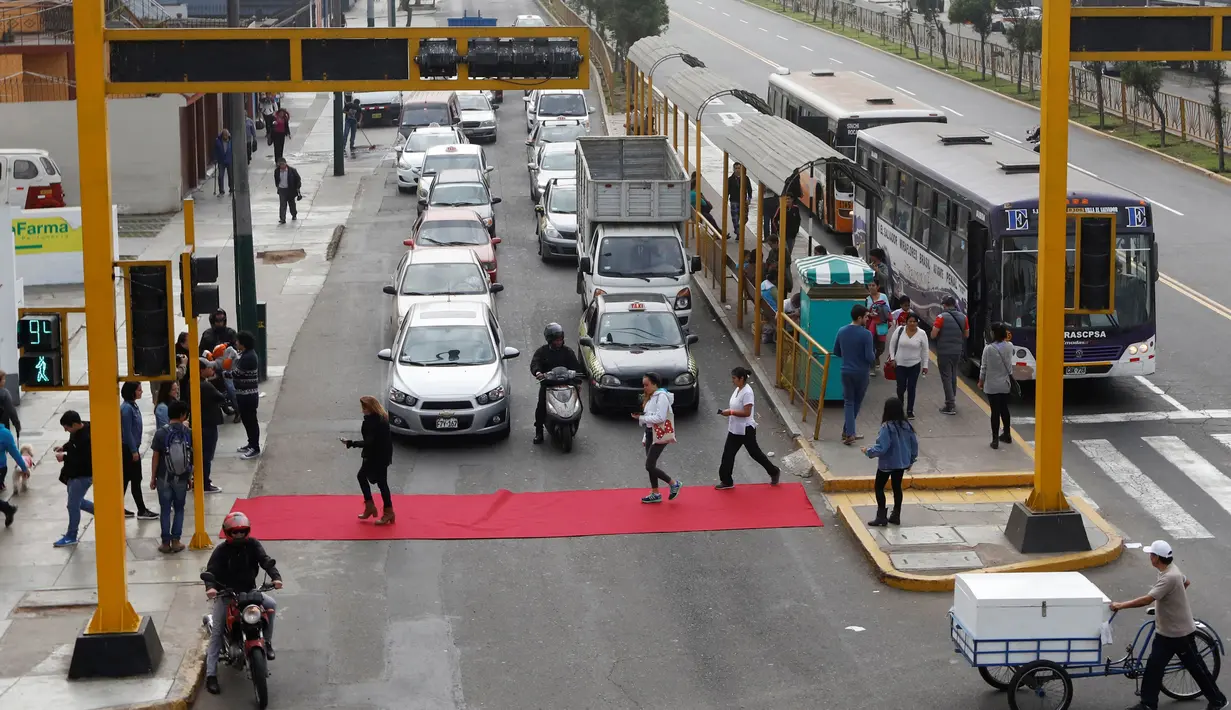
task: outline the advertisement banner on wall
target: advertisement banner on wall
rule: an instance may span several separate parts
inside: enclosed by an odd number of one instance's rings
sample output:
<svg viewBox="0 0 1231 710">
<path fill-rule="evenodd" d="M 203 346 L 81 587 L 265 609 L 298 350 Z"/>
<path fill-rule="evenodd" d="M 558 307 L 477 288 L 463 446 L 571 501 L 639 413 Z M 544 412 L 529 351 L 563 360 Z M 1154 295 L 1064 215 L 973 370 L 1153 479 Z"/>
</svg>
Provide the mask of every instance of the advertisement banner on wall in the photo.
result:
<svg viewBox="0 0 1231 710">
<path fill-rule="evenodd" d="M 16 271 L 24 279 L 25 286 L 62 285 L 83 285 L 83 246 L 89 237 L 82 226 L 81 207 L 27 210 L 10 210 L 9 219 L 16 258 Z M 112 229 L 113 251 L 118 259 L 119 248 L 118 233 L 118 207 L 112 206 Z"/>
</svg>

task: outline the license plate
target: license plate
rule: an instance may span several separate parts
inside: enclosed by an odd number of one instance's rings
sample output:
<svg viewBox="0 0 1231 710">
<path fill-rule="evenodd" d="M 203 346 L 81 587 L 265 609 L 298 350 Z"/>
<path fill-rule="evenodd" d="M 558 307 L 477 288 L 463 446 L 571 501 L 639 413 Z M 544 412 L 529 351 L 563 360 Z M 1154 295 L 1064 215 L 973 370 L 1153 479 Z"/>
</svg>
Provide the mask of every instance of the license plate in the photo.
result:
<svg viewBox="0 0 1231 710">
<path fill-rule="evenodd" d="M 1083 366 L 1076 366 L 1072 367 L 1065 367 L 1065 372 L 1063 373 L 1067 376 L 1072 375 L 1085 375 L 1087 372 L 1087 367 Z"/>
<path fill-rule="evenodd" d="M 447 429 L 457 429 L 459 425 L 457 417 L 452 417 L 450 418 L 438 418 L 436 421 L 436 429 L 440 430 Z"/>
<path fill-rule="evenodd" d="M 376 119 L 382 118 L 382 113 L 376 112 L 378 113 L 373 113 L 371 114 L 371 118 Z"/>
</svg>

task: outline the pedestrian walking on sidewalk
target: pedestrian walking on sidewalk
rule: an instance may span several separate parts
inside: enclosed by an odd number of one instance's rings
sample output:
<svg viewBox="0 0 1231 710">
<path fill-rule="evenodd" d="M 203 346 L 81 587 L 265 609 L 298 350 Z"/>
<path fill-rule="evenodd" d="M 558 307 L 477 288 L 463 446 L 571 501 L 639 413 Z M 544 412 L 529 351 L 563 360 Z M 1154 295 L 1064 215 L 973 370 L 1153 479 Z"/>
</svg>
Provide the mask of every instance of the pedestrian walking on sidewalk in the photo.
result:
<svg viewBox="0 0 1231 710">
<path fill-rule="evenodd" d="M 17 476 L 19 481 L 14 484 L 14 492 L 21 490 L 20 479 L 29 477 L 31 463 L 27 462 L 22 452 L 18 449 L 15 436 L 7 427 L 0 427 L 0 463 L 7 465 L 7 457 L 12 457 L 16 463 L 20 472 Z M 0 500 L 0 514 L 3 514 L 5 529 L 13 524 L 15 514 L 18 512 L 18 507 L 9 501 Z"/>
<path fill-rule="evenodd" d="M 876 518 L 868 522 L 869 526 L 882 527 L 890 524 L 899 525 L 902 505 L 902 481 L 904 472 L 912 467 L 918 457 L 918 440 L 912 425 L 907 421 L 901 400 L 893 396 L 885 402 L 881 424 L 876 441 L 872 447 L 864 447 L 860 450 L 870 458 L 878 458 L 878 463 L 874 487 L 877 504 Z M 892 513 L 887 515 L 884 485 L 891 480 L 895 504 Z"/>
<path fill-rule="evenodd" d="M 182 533 L 186 500 L 192 481 L 194 467 L 191 431 L 186 424 L 188 413 L 184 403 L 173 400 L 168 406 L 169 422 L 155 433 L 152 445 L 151 475 L 152 479 L 150 487 L 158 493 L 161 509 L 161 544 L 158 551 L 165 553 L 177 553 L 186 548 L 180 541 Z"/>
<path fill-rule="evenodd" d="M 891 338 L 888 356 L 888 361 L 893 364 L 896 377 L 897 398 L 905 403 L 906 419 L 913 419 L 917 385 L 920 376 L 927 373 L 929 358 L 929 344 L 926 332 L 918 327 L 919 315 L 907 312 L 905 318 L 905 324 L 896 328 Z"/>
<path fill-rule="evenodd" d="M 851 308 L 851 323 L 840 328 L 835 338 L 833 354 L 842 359 L 841 372 L 844 405 L 843 444 L 850 445 L 864 437 L 857 434 L 856 421 L 869 384 L 870 370 L 876 358 L 872 336 L 867 327 L 868 308 L 857 304 Z"/>
<path fill-rule="evenodd" d="M 359 119 L 361 111 L 361 103 L 359 99 L 353 99 L 350 103 L 346 104 L 344 110 L 344 122 L 343 143 L 349 145 L 349 156 L 355 158 L 355 142 Z"/>
<path fill-rule="evenodd" d="M 956 297 L 949 295 L 942 300 L 942 311 L 935 320 L 929 337 L 936 345 L 938 363 L 945 401 L 940 410 L 942 414 L 957 415 L 956 402 L 957 380 L 960 361 L 965 354 L 966 341 L 969 336 L 969 323 L 966 315 L 958 310 Z"/>
<path fill-rule="evenodd" d="M 382 497 L 383 511 L 376 525 L 390 525 L 396 520 L 388 480 L 388 468 L 392 462 L 393 447 L 387 412 L 383 406 L 374 396 L 362 396 L 360 402 L 363 419 L 361 430 L 362 440 L 340 439 L 349 448 L 362 448 L 362 462 L 357 477 L 364 499 L 364 510 L 358 519 L 363 520 L 376 517 L 377 511 L 370 486 L 375 483 Z"/>
<path fill-rule="evenodd" d="M 260 431 L 257 415 L 259 400 L 259 363 L 254 335 L 245 331 L 239 333 L 236 348 L 240 353 L 239 358 L 234 367 L 233 378 L 235 384 L 237 409 L 247 435 L 247 443 L 238 449 L 242 459 L 251 459 L 260 456 L 261 450 L 259 441 Z"/>
<path fill-rule="evenodd" d="M 219 196 L 225 196 L 230 183 L 232 160 L 233 155 L 230 132 L 224 128 L 216 138 L 213 150 L 213 156 L 216 168 L 217 187 L 216 191 Z"/>
<path fill-rule="evenodd" d="M 0 424 L 10 430 L 15 439 L 20 437 L 21 425 L 11 394 L 5 387 L 7 376 L 4 371 L 0 369 Z M 0 455 L 0 491 L 4 491 L 6 487 L 6 481 L 8 470 L 6 461 Z"/>
<path fill-rule="evenodd" d="M 658 467 L 658 459 L 668 444 L 676 442 L 673 407 L 674 395 L 666 389 L 663 378 L 656 373 L 647 373 L 643 378 L 642 413 L 632 413 L 632 418 L 637 420 L 643 431 L 643 444 L 646 454 L 645 468 L 649 475 L 651 492 L 640 500 L 648 504 L 663 502 L 658 486 L 661 480 L 669 485 L 669 499 L 675 499 L 683 483 L 669 476 Z"/>
<path fill-rule="evenodd" d="M 295 168 L 289 166 L 284 159 L 279 159 L 274 175 L 275 184 L 279 198 L 279 224 L 285 224 L 288 207 L 293 221 L 297 219 L 297 201 L 302 199 L 301 189 L 302 183 L 299 173 Z"/>
<path fill-rule="evenodd" d="M 275 110 L 274 100 L 271 94 L 263 93 L 260 99 L 260 107 L 262 118 L 263 126 L 268 144 L 272 145 L 272 135 Z"/>
<path fill-rule="evenodd" d="M 869 372 L 872 377 L 877 376 L 885 349 L 891 313 L 888 297 L 882 291 L 878 282 L 874 281 L 868 285 L 868 294 L 864 300 L 869 312 L 868 315 L 867 326 L 874 339 L 875 358 L 874 363 Z"/>
<path fill-rule="evenodd" d="M 274 156 L 275 162 L 279 162 L 283 161 L 285 144 L 291 135 L 290 126 L 290 117 L 289 112 L 285 109 L 279 108 L 275 113 L 272 122 L 272 128 L 269 139 L 274 149 Z"/>
<path fill-rule="evenodd" d="M 222 489 L 212 483 L 211 476 L 212 464 L 216 451 L 220 427 L 224 420 L 223 408 L 226 403 L 226 397 L 208 380 L 214 373 L 213 362 L 201 357 L 198 361 L 201 372 L 200 377 L 200 424 L 202 450 L 200 454 L 203 489 L 206 494 L 219 493 Z"/>
<path fill-rule="evenodd" d="M 252 157 L 257 149 L 257 131 L 254 119 L 250 116 L 245 117 L 247 161 L 251 163 Z"/>
<path fill-rule="evenodd" d="M 159 514 L 146 508 L 141 488 L 142 476 L 140 451 L 143 432 L 143 423 L 139 402 L 143 394 L 141 382 L 125 382 L 121 388 L 120 416 L 122 441 L 122 461 L 123 487 L 130 492 L 137 511 L 134 513 L 126 509 L 124 513 L 126 518 L 137 518 L 143 520 L 159 519 Z"/>
<path fill-rule="evenodd" d="M 1013 350 L 1011 339 L 1011 331 L 1002 323 L 995 323 L 992 327 L 992 342 L 985 346 L 982 355 L 978 385 L 987 396 L 989 402 L 992 437 L 990 447 L 998 450 L 1000 442 L 1012 443 L 1010 424 L 1009 399 L 1011 393 L 1018 387 L 1013 379 L 1011 363 Z"/>
<path fill-rule="evenodd" d="M 165 426 L 170 422 L 169 406 L 172 402 L 180 401 L 180 389 L 178 381 L 161 381 L 159 385 L 154 414 L 155 418 L 156 429 L 160 429 Z"/>
<path fill-rule="evenodd" d="M 749 384 L 750 370 L 742 367 L 736 367 L 731 372 L 731 378 L 734 390 L 729 400 L 729 408 L 718 410 L 718 414 L 728 418 L 728 430 L 719 470 L 720 483 L 714 487 L 718 490 L 727 490 L 734 487 L 733 470 L 735 457 L 741 448 L 745 448 L 754 461 L 762 466 L 770 479 L 771 485 L 778 485 L 781 472 L 762 451 L 756 439 L 755 402 L 755 395 Z"/>
<path fill-rule="evenodd" d="M 80 522 L 80 515 L 83 510 L 94 515 L 94 506 L 91 500 L 84 498 L 92 485 L 92 449 L 89 423 L 82 420 L 80 414 L 74 410 L 67 410 L 60 418 L 61 427 L 69 434 L 69 440 L 65 444 L 54 449 L 57 461 L 64 464 L 59 478 L 66 486 L 67 492 L 68 525 L 65 535 L 54 543 L 55 548 L 77 545 Z"/>
<path fill-rule="evenodd" d="M 740 162 L 736 162 L 733 167 L 732 173 L 727 179 L 727 190 L 733 238 L 737 239 L 742 230 L 746 225 L 750 210 L 750 202 L 752 198 L 752 187 L 744 166 Z M 741 205 L 744 219 L 740 222 Z"/>
<path fill-rule="evenodd" d="M 1157 710 L 1162 681 L 1173 658 L 1178 655 L 1182 666 L 1195 681 L 1207 701 L 1207 710 L 1221 710 L 1228 707 L 1228 700 L 1218 687 L 1195 644 L 1196 626 L 1187 595 L 1190 582 L 1174 563 L 1174 551 L 1169 543 L 1159 540 L 1142 549 L 1149 555 L 1150 563 L 1158 572 L 1156 581 L 1147 594 L 1129 601 L 1110 603 L 1110 609 L 1114 612 L 1125 609 L 1138 608 L 1154 604 L 1156 617 L 1154 638 L 1141 681 L 1140 702 L 1128 710 Z"/>
</svg>

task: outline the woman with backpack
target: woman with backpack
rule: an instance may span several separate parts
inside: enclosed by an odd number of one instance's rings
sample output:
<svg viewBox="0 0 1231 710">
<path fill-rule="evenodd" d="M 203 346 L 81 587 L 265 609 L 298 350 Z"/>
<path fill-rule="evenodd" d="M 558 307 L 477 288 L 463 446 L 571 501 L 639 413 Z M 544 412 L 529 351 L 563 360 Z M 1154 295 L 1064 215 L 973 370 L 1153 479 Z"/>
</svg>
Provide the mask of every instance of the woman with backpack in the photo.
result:
<svg viewBox="0 0 1231 710">
<path fill-rule="evenodd" d="M 868 295 L 865 300 L 865 305 L 868 309 L 867 327 L 872 332 L 876 357 L 871 373 L 874 378 L 881 366 L 881 358 L 885 350 L 886 341 L 891 313 L 889 300 L 882 291 L 878 282 L 874 281 L 868 284 Z"/>
<path fill-rule="evenodd" d="M 659 480 L 669 485 L 669 499 L 675 499 L 682 485 L 678 479 L 673 479 L 657 467 L 657 461 L 667 444 L 676 442 L 673 408 L 674 395 L 667 390 L 662 377 L 656 373 L 650 372 L 643 377 L 642 413 L 632 413 L 632 418 L 638 421 L 643 430 L 643 446 L 646 452 L 645 468 L 649 475 L 651 492 L 640 500 L 644 503 L 650 504 L 663 502 L 659 490 Z"/>
<path fill-rule="evenodd" d="M 122 449 L 122 475 L 124 487 L 130 491 L 136 508 L 136 513 L 125 509 L 125 517 L 146 520 L 159 519 L 159 514 L 148 509 L 145 504 L 141 489 L 142 474 L 140 449 L 143 431 L 143 422 L 139 407 L 139 401 L 143 395 L 141 382 L 124 382 L 121 388 L 122 402 L 120 406 Z"/>
<path fill-rule="evenodd" d="M 357 477 L 364 499 L 364 511 L 358 518 L 364 520 L 374 517 L 378 514 L 371 491 L 371 484 L 376 484 L 382 497 L 383 513 L 375 525 L 388 525 L 394 523 L 395 517 L 388 481 L 388 468 L 392 461 L 392 439 L 386 410 L 378 400 L 371 396 L 364 396 L 359 399 L 364 421 L 361 428 L 362 440 L 339 439 L 349 448 L 360 448 L 362 452 L 362 462 Z"/>
<path fill-rule="evenodd" d="M 189 414 L 183 402 L 173 401 L 168 404 L 169 423 L 156 432 L 151 446 L 152 454 L 151 468 L 152 474 L 151 489 L 158 491 L 161 508 L 161 544 L 158 551 L 165 553 L 177 553 L 186 548 L 180 541 L 183 528 L 185 505 L 193 474 L 192 435 L 186 423 Z"/>
<path fill-rule="evenodd" d="M 866 524 L 872 527 L 882 527 L 890 524 L 899 525 L 902 505 L 902 481 L 905 471 L 913 466 L 918 456 L 918 442 L 916 434 L 904 413 L 902 401 L 895 396 L 885 401 L 881 425 L 876 441 L 871 447 L 864 447 L 860 450 L 870 458 L 878 458 L 878 463 L 874 487 L 877 504 L 877 516 Z M 891 514 L 886 515 L 886 502 L 884 485 L 892 480 L 894 507 Z"/>
</svg>

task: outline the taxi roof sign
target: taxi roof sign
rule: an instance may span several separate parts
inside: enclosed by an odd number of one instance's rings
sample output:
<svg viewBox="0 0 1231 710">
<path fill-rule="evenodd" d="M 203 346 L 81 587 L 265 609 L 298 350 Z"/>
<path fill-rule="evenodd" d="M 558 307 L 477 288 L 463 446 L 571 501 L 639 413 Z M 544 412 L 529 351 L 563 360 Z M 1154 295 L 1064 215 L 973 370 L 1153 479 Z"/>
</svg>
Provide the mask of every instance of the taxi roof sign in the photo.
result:
<svg viewBox="0 0 1231 710">
<path fill-rule="evenodd" d="M 633 301 L 635 302 L 630 302 L 629 307 L 629 311 L 638 311 L 646 309 L 644 303 L 637 301 Z"/>
</svg>

